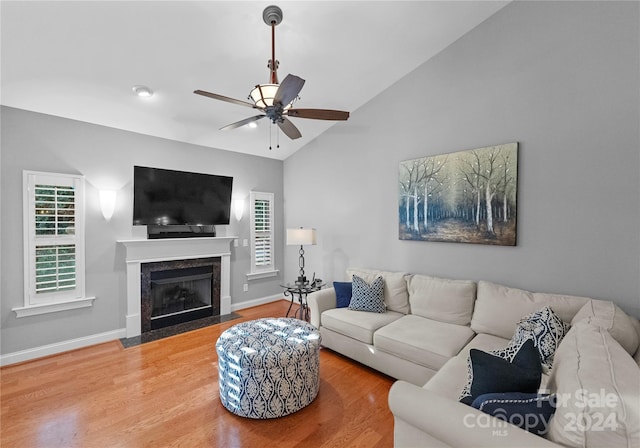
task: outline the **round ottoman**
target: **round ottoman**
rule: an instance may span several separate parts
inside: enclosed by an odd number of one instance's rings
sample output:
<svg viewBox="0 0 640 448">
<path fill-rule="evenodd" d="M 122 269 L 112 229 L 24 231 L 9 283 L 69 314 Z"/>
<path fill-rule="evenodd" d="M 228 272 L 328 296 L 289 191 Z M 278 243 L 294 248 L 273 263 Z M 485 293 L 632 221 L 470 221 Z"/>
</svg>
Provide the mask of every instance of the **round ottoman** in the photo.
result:
<svg viewBox="0 0 640 448">
<path fill-rule="evenodd" d="M 281 417 L 297 411 L 308 405 L 316 398 L 319 388 L 319 351 L 321 338 L 317 329 L 307 322 L 292 318 L 266 318 L 237 324 L 223 332 L 215 344 L 218 357 L 219 390 L 221 402 L 226 409 L 239 416 L 260 419 Z"/>
</svg>

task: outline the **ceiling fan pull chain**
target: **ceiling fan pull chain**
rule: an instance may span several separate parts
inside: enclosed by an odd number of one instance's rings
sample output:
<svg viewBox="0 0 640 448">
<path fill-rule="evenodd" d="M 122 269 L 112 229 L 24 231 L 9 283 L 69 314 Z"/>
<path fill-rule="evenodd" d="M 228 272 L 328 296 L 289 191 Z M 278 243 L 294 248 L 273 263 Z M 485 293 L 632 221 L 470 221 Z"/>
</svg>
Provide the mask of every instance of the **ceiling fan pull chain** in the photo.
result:
<svg viewBox="0 0 640 448">
<path fill-rule="evenodd" d="M 270 124 L 270 128 L 269 126 L 270 132 L 270 143 L 269 150 L 272 150 L 272 134 L 273 124 Z"/>
</svg>

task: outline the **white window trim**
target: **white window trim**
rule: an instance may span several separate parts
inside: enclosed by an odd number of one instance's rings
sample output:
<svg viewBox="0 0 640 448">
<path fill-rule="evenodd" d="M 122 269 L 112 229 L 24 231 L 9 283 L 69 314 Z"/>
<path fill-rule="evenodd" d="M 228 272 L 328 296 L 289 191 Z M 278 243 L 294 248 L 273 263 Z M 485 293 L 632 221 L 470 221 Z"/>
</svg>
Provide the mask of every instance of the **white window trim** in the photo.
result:
<svg viewBox="0 0 640 448">
<path fill-rule="evenodd" d="M 80 175 L 75 175 L 28 171 L 24 170 L 23 175 L 23 223 L 24 257 L 24 306 L 12 308 L 18 318 L 92 306 L 96 297 L 85 297 L 85 238 L 84 209 L 85 205 L 84 194 L 84 177 Z M 36 297 L 35 292 L 35 249 L 37 241 L 35 234 L 35 217 L 34 213 L 35 193 L 32 187 L 41 183 L 59 185 L 73 185 L 75 189 L 75 235 L 72 241 L 75 246 L 76 262 L 76 286 L 73 290 L 45 293 Z"/>
<path fill-rule="evenodd" d="M 61 301 L 47 304 L 33 305 L 22 307 L 17 307 L 12 309 L 16 314 L 17 318 L 19 318 L 43 314 L 69 310 L 87 307 L 91 307 L 96 297 L 86 297 L 67 301 Z"/>
<path fill-rule="evenodd" d="M 254 280 L 278 276 L 279 271 L 276 267 L 275 252 L 275 225 L 274 220 L 275 202 L 275 198 L 273 193 L 250 191 L 250 234 L 251 268 L 251 272 L 246 274 L 247 280 Z M 272 263 L 269 266 L 261 267 L 256 266 L 255 253 L 255 237 L 256 235 L 254 221 L 255 216 L 254 211 L 255 202 L 257 199 L 268 200 L 270 203 L 270 213 L 271 223 L 270 227 L 271 241 L 271 259 Z"/>
<path fill-rule="evenodd" d="M 274 277 L 278 275 L 280 271 L 278 269 L 274 269 L 272 270 L 254 273 L 250 273 L 246 274 L 247 280 L 256 280 L 266 278 Z"/>
</svg>

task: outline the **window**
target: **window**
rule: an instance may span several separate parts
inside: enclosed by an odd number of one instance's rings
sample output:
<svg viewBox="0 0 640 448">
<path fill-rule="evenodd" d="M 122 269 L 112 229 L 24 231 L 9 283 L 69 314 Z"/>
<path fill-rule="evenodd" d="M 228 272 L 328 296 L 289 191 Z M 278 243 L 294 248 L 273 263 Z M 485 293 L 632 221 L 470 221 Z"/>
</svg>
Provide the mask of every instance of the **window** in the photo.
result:
<svg viewBox="0 0 640 448">
<path fill-rule="evenodd" d="M 23 175 L 24 191 L 23 209 L 24 219 L 24 234 L 25 290 L 24 307 L 14 308 L 18 317 L 90 306 L 94 298 L 85 298 L 84 271 L 84 180 L 82 176 L 25 171 Z"/>
<path fill-rule="evenodd" d="M 275 269 L 274 236 L 274 197 L 273 193 L 256 192 L 250 192 L 251 224 L 251 273 L 247 275 L 249 279 L 263 278 L 277 275 L 278 271 Z"/>
</svg>

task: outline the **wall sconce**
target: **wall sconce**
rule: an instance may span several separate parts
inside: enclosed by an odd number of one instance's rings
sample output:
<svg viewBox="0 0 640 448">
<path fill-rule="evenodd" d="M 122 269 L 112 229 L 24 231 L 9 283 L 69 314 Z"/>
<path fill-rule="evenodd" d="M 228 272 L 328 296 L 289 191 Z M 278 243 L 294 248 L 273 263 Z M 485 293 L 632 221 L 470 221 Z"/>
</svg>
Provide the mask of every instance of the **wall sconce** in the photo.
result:
<svg viewBox="0 0 640 448">
<path fill-rule="evenodd" d="M 237 221 L 241 221 L 241 220 L 243 216 L 245 205 L 245 200 L 243 199 L 235 199 L 234 202 L 234 210 L 235 216 Z"/>
<path fill-rule="evenodd" d="M 304 269 L 305 265 L 303 245 L 316 245 L 316 229 L 310 228 L 301 228 L 295 229 L 286 229 L 286 245 L 300 245 L 299 254 L 299 276 L 296 282 L 297 284 L 304 285 L 308 283 L 305 276 Z"/>
<path fill-rule="evenodd" d="M 110 220 L 114 213 L 116 201 L 116 190 L 100 190 L 99 193 L 100 206 L 102 214 L 106 221 Z"/>
</svg>

